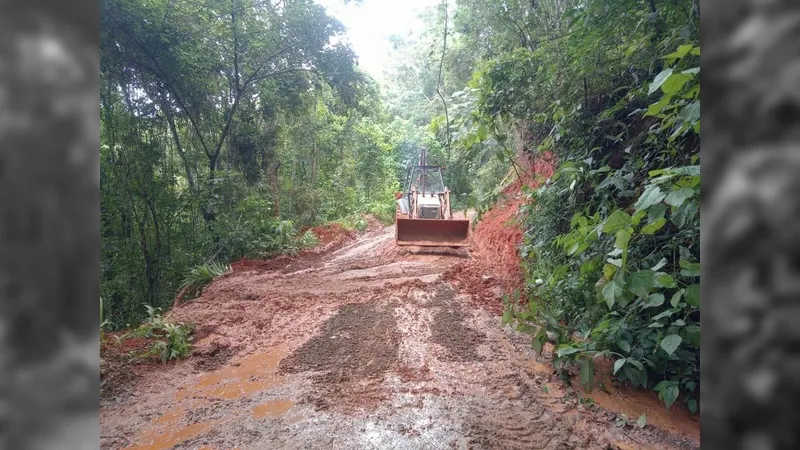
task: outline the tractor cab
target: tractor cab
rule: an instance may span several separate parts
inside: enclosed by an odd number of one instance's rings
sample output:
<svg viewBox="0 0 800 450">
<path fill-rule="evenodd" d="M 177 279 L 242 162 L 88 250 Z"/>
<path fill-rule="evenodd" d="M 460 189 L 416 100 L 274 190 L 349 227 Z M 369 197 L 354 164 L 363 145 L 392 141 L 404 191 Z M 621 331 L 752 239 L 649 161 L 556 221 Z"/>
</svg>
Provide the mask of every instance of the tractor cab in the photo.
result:
<svg viewBox="0 0 800 450">
<path fill-rule="evenodd" d="M 441 166 L 427 165 L 424 148 L 420 155 L 419 165 L 409 166 L 404 186 L 404 192 L 397 192 L 396 227 L 396 244 L 402 245 L 459 247 L 468 245 L 470 220 L 453 219 L 450 201 L 450 193 L 444 183 Z"/>
</svg>

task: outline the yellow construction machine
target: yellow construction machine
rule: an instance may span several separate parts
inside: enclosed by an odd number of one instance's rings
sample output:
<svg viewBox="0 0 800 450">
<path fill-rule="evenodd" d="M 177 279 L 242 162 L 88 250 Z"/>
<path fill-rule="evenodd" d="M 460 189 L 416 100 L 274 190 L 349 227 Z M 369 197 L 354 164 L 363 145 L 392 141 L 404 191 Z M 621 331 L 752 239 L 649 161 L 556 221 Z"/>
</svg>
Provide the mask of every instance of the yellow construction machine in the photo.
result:
<svg viewBox="0 0 800 450">
<path fill-rule="evenodd" d="M 408 166 L 404 192 L 397 192 L 395 243 L 400 246 L 459 247 L 469 246 L 470 219 L 453 219 L 450 200 L 450 192 L 444 185 L 441 166 L 427 165 L 425 149 L 420 152 L 418 165 Z"/>
</svg>

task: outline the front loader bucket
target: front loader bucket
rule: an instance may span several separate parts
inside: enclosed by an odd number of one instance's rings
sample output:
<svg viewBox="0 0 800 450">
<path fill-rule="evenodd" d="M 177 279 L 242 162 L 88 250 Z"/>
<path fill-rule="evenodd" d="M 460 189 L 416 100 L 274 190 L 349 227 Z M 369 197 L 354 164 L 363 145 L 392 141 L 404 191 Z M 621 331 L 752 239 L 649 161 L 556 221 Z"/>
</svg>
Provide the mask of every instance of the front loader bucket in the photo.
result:
<svg viewBox="0 0 800 450">
<path fill-rule="evenodd" d="M 428 246 L 451 247 L 461 247 L 468 246 L 468 240 L 471 221 L 467 220 L 420 219 L 396 218 L 396 244 L 400 246 Z"/>
</svg>

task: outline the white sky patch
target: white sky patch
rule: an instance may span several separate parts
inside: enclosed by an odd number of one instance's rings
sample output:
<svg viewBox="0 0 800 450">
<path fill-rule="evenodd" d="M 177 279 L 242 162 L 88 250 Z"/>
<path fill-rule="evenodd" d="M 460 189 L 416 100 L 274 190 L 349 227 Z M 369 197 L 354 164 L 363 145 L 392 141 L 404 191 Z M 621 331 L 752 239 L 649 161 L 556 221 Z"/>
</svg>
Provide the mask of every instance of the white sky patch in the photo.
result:
<svg viewBox="0 0 800 450">
<path fill-rule="evenodd" d="M 359 5 L 353 2 L 346 5 L 342 0 L 314 0 L 319 4 L 325 7 L 330 15 L 340 20 L 347 29 L 347 37 L 344 42 L 349 42 L 358 56 L 360 67 L 381 83 L 385 78 L 384 71 L 388 68 L 392 46 L 389 40 L 391 35 L 398 35 L 406 39 L 410 34 L 417 34 L 423 30 L 423 22 L 418 16 L 425 8 L 439 4 L 442 0 L 365 0 Z"/>
</svg>

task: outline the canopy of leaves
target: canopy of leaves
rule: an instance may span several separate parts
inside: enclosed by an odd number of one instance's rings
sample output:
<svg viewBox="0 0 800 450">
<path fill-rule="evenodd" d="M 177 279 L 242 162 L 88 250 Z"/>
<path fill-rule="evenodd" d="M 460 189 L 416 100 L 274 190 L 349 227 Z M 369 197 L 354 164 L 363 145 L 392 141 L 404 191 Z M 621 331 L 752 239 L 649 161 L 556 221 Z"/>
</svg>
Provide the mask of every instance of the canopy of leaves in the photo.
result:
<svg viewBox="0 0 800 450">
<path fill-rule="evenodd" d="M 393 212 L 392 194 L 397 185 L 398 150 L 407 147 L 407 129 L 384 113 L 377 85 L 358 69 L 353 51 L 337 40 L 346 30 L 311 0 L 267 1 L 243 0 L 111 0 L 101 3 L 101 134 L 102 294 L 107 320 L 121 326 L 143 320 L 141 303 L 162 308 L 170 303 L 191 269 L 213 261 L 227 262 L 242 257 L 261 257 L 298 250 L 306 240 L 297 231 L 302 227 L 342 218 L 369 211 L 388 220 Z"/>
</svg>

